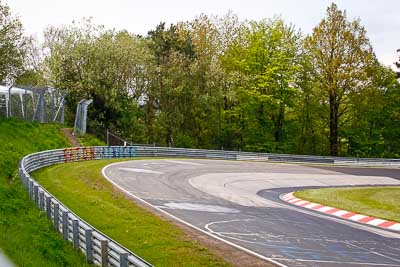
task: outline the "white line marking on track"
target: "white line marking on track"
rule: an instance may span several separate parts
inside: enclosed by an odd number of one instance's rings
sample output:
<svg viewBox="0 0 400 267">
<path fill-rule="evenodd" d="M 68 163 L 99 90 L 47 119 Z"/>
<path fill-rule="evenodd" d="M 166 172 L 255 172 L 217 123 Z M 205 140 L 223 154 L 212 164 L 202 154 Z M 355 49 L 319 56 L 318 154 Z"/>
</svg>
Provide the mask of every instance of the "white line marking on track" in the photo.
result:
<svg viewBox="0 0 400 267">
<path fill-rule="evenodd" d="M 361 247 L 349 242 L 344 242 L 350 246 L 356 247 L 357 248 L 361 250 L 364 250 L 370 253 L 386 258 L 392 260 L 396 262 L 400 262 L 400 260 L 396 259 L 380 253 L 372 250 Z"/>
<path fill-rule="evenodd" d="M 173 163 L 188 165 L 201 166 L 205 164 L 196 163 L 187 161 L 168 160 L 165 160 L 166 162 Z"/>
<path fill-rule="evenodd" d="M 396 264 L 392 264 L 364 262 L 354 262 L 338 261 L 320 260 L 302 259 L 296 258 L 298 259 L 291 259 L 271 257 L 275 260 L 286 261 L 312 262 L 321 263 L 327 263 L 343 265 L 344 264 L 368 266 L 391 266 L 396 267 L 400 265 Z M 262 236 L 255 234 L 247 234 L 235 233 L 215 232 L 209 227 L 214 224 L 232 222 L 236 221 L 240 221 L 240 219 L 236 220 L 218 221 L 207 224 L 206 227 L 209 231 L 219 236 L 246 243 L 254 244 L 259 245 L 264 245 L 264 243 L 260 242 L 243 239 L 237 237 L 229 236 L 231 234 L 241 236 Z M 394 261 L 399 262 L 398 260 L 374 251 L 373 251 L 353 245 L 354 247 L 364 250 L 368 253 L 374 254 Z M 270 247 L 281 247 L 286 245 L 267 245 Z M 313 251 L 315 252 L 323 250 L 307 249 L 302 250 L 309 251 Z M 334 242 L 342 242 L 349 245 L 352 245 L 347 242 L 339 241 Z"/>
<path fill-rule="evenodd" d="M 118 163 L 113 163 L 106 166 L 102 169 L 102 173 L 106 180 L 107 180 L 116 187 L 124 192 L 128 195 L 137 200 L 174 219 L 175 220 L 184 224 L 205 234 L 213 238 L 232 246 L 245 252 L 249 254 L 272 263 L 280 267 L 288 267 L 288 266 L 279 262 L 275 260 L 264 256 L 246 248 L 236 244 L 204 230 L 186 221 L 181 219 L 162 209 L 158 207 L 128 191 L 110 179 L 105 173 L 106 169 L 112 166 L 118 165 L 123 162 L 116 162 Z"/>
<path fill-rule="evenodd" d="M 282 267 L 287 267 L 287 266 L 277 261 L 278 258 L 271 258 L 264 256 L 246 248 L 225 239 L 218 235 L 218 233 L 214 233 L 206 231 L 183 220 L 154 205 L 126 190 L 122 187 L 117 184 L 113 181 L 105 174 L 105 170 L 109 167 L 120 164 L 123 162 L 118 162 L 106 166 L 102 169 L 102 173 L 106 180 L 107 180 L 115 186 L 133 198 L 176 220 L 182 223 L 207 235 L 223 242 L 255 256 L 275 264 Z M 340 222 L 344 224 L 352 226 L 355 228 L 366 230 L 373 233 L 388 237 L 395 238 L 399 238 L 399 235 L 393 233 L 378 229 L 370 229 L 370 227 L 364 227 L 361 225 L 355 225 L 351 222 L 338 219 L 321 214 L 321 215 L 310 212 L 305 211 L 296 207 L 291 206 L 272 201 L 282 207 L 318 217 L 327 219 L 333 221 Z M 400 266 L 400 265 L 386 264 L 362 263 L 353 262 L 349 262 L 349 264 L 357 264 L 361 265 L 364 264 L 380 266 Z M 292 261 L 292 259 L 281 258 L 278 260 Z M 297 259 L 300 261 L 311 261 L 319 262 L 314 260 L 305 260 Z M 337 262 L 337 264 L 342 264 L 346 262 Z M 224 237 L 227 238 L 236 239 L 231 237 Z M 243 242 L 243 240 L 239 239 L 237 240 Z M 375 252 L 378 256 L 380 253 Z"/>
<path fill-rule="evenodd" d="M 123 167 L 118 168 L 121 170 L 133 172 L 140 173 L 157 174 L 165 174 L 162 172 L 152 170 L 144 169 L 133 168 Z"/>
<path fill-rule="evenodd" d="M 184 210 L 201 211 L 211 212 L 222 213 L 237 213 L 241 212 L 239 210 L 225 207 L 216 205 L 212 205 L 193 203 L 185 203 L 179 202 L 181 203 L 173 202 L 168 202 L 170 203 L 166 203 L 163 205 L 167 207 L 170 209 L 180 209 Z"/>
<path fill-rule="evenodd" d="M 396 267 L 400 266 L 400 265 L 396 264 L 389 264 L 381 263 L 383 264 L 378 263 L 374 263 L 358 262 L 346 262 L 332 261 L 316 260 L 298 259 L 293 259 L 293 261 L 306 262 L 326 263 L 343 265 L 344 264 L 360 265 L 365 266 L 365 265 L 376 266 L 389 266 Z M 275 260 L 288 261 L 288 259 L 282 258 L 278 258 L 274 257 L 273 259 Z"/>
</svg>

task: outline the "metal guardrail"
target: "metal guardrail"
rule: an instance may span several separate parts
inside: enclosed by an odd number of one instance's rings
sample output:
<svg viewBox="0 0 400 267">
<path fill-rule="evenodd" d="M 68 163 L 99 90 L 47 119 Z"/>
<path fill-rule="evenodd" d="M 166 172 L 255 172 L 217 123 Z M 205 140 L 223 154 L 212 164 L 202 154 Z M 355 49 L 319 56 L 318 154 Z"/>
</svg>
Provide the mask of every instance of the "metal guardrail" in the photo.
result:
<svg viewBox="0 0 400 267">
<path fill-rule="evenodd" d="M 25 156 L 19 163 L 19 175 L 23 184 L 29 192 L 29 196 L 36 203 L 40 210 L 45 211 L 48 219 L 52 220 L 55 230 L 60 231 L 64 239 L 73 243 L 74 248 L 82 250 L 86 255 L 88 262 L 104 266 L 136 266 L 143 267 L 152 265 L 90 225 L 70 210 L 28 174 L 34 171 L 55 164 L 79 161 L 115 158 L 144 157 L 177 157 L 211 159 L 242 160 L 300 163 L 317 163 L 352 166 L 379 166 L 400 167 L 400 159 L 346 158 L 315 156 L 259 153 L 213 150 L 136 146 L 122 147 L 118 146 L 111 146 L 107 147 L 89 147 L 69 148 L 52 150 L 35 153 Z"/>
<path fill-rule="evenodd" d="M 29 173 L 38 169 L 55 164 L 68 162 L 108 158 L 123 157 L 130 157 L 135 156 L 135 148 L 129 147 L 123 147 L 118 149 L 105 147 L 94 147 L 84 148 L 70 148 L 45 151 L 28 155 L 21 160 L 19 166 L 19 175 L 23 184 L 29 193 L 29 197 L 35 202 L 39 209 L 45 212 L 48 219 L 52 221 L 55 230 L 61 232 L 64 240 L 72 242 L 74 248 L 82 250 L 86 256 L 88 262 L 103 266 L 116 266 L 126 267 L 130 266 L 145 267 L 152 265 L 95 228 L 78 216 L 31 177 Z"/>
</svg>

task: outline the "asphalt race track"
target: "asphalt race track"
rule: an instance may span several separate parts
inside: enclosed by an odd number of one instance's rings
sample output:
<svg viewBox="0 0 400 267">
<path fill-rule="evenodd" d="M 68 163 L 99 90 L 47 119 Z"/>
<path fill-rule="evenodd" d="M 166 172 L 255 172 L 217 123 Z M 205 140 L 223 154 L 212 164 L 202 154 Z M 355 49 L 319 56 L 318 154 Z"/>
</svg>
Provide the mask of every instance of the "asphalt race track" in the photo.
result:
<svg viewBox="0 0 400 267">
<path fill-rule="evenodd" d="M 347 221 L 289 205 L 279 199 L 281 194 L 305 187 L 317 187 L 359 185 L 400 185 L 400 169 L 343 168 L 337 167 L 305 166 L 300 165 L 214 160 L 153 159 L 155 160 L 138 160 L 116 163 L 107 166 L 102 170 L 105 177 L 132 196 L 144 201 L 184 222 L 196 227 L 214 236 L 225 240 L 250 251 L 260 257 L 284 266 L 400 266 L 400 232 L 398 233 Z"/>
</svg>

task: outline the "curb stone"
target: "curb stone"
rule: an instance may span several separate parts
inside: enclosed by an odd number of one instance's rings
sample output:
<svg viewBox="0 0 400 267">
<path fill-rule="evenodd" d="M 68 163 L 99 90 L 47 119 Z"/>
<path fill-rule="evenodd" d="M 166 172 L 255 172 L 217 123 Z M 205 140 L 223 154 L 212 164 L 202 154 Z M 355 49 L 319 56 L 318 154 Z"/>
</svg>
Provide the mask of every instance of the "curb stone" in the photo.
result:
<svg viewBox="0 0 400 267">
<path fill-rule="evenodd" d="M 400 223 L 395 222 L 366 215 L 354 213 L 346 210 L 342 210 L 334 207 L 327 206 L 320 204 L 311 202 L 298 198 L 294 196 L 294 192 L 291 192 L 280 196 L 280 199 L 290 204 L 302 207 L 308 209 L 316 211 L 321 213 L 328 214 L 333 216 L 360 223 L 377 227 L 400 232 Z"/>
</svg>

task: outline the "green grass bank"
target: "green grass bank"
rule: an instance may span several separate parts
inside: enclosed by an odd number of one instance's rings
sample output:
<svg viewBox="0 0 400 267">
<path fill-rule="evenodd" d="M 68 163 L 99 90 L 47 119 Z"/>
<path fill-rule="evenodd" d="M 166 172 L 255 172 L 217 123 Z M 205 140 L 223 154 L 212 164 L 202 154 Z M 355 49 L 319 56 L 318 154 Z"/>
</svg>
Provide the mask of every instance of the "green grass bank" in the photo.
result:
<svg viewBox="0 0 400 267">
<path fill-rule="evenodd" d="M 314 189 L 295 192 L 296 197 L 313 202 L 346 210 L 371 216 L 385 219 L 400 222 L 400 187 L 353 187 L 351 188 L 336 188 Z"/>
<path fill-rule="evenodd" d="M 6 255 L 10 257 L 17 266 L 36 266 L 40 267 L 49 266 L 90 266 L 85 263 L 85 258 L 83 254 L 73 249 L 71 245 L 62 240 L 61 235 L 53 230 L 52 224 L 46 218 L 45 214 L 38 209 L 28 197 L 26 190 L 23 188 L 21 183 L 17 174 L 18 162 L 24 155 L 38 151 L 69 146 L 67 142 L 61 133 L 59 126 L 48 124 L 28 123 L 20 121 L 4 119 L 0 119 L 0 233 L 0 247 Z"/>
</svg>

